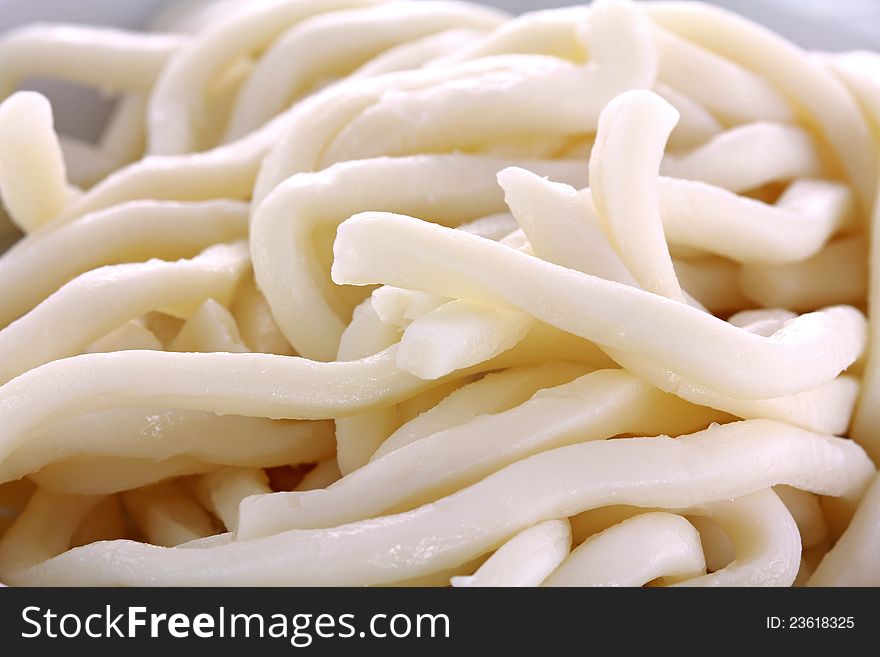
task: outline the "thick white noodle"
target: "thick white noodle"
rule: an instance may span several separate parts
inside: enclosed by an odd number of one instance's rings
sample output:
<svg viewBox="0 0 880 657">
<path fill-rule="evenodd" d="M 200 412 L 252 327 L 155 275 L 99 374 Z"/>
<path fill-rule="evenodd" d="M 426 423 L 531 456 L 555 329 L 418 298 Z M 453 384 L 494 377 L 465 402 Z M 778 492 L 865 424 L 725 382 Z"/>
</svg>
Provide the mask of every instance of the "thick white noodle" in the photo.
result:
<svg viewBox="0 0 880 657">
<path fill-rule="evenodd" d="M 345 219 L 365 206 L 396 212 L 406 212 L 451 226 L 504 209 L 503 196 L 494 179 L 498 171 L 517 162 L 484 157 L 455 154 L 367 160 L 342 163 L 317 173 L 302 173 L 290 178 L 276 188 L 255 211 L 251 227 L 251 253 L 257 282 L 268 300 L 276 323 L 299 354 L 320 360 L 330 360 L 336 356 L 340 337 L 354 307 L 339 296 L 314 245 L 315 232 L 330 232 Z M 573 182 L 585 180 L 585 168 L 573 162 L 521 162 L 522 165 L 555 178 Z M 295 259 L 288 257 L 292 248 L 303 256 Z"/>
<path fill-rule="evenodd" d="M 145 119 L 147 99 L 147 94 L 140 92 L 129 92 L 117 101 L 98 140 L 98 146 L 101 151 L 121 164 L 127 164 L 141 157 L 144 152 L 146 141 L 146 130 Z"/>
<path fill-rule="evenodd" d="M 360 67 L 349 76 L 350 81 L 390 73 L 419 68 L 450 53 L 455 52 L 483 36 L 482 32 L 471 29 L 451 29 L 395 46 L 378 55 Z"/>
<path fill-rule="evenodd" d="M 602 235 L 593 207 L 566 185 L 549 182 L 525 171 L 509 169 L 499 173 L 499 182 L 505 190 L 506 200 L 527 234 L 537 254 L 548 261 L 613 281 L 635 285 L 634 278 Z M 702 385 L 698 385 L 648 361 L 606 347 L 605 351 L 623 365 L 643 378 L 694 403 L 710 406 L 746 418 L 768 418 L 781 420 L 812 430 L 831 433 L 843 433 L 847 428 L 859 389 L 856 379 L 843 376 L 812 390 L 774 399 L 754 400 L 728 396 Z M 767 321 L 751 327 L 749 322 L 735 324 L 751 332 L 768 337 L 783 327 L 785 321 L 795 318 L 794 314 L 786 314 L 778 321 L 774 321 L 769 331 Z"/>
<path fill-rule="evenodd" d="M 371 456 L 394 429 L 397 419 L 395 405 L 384 405 L 347 417 L 340 417 L 335 420 L 337 449 L 336 460 L 341 474 L 347 474 L 367 463 Z M 350 323 L 341 336 L 337 357 L 341 361 L 355 360 L 378 353 L 398 343 L 400 335 L 398 328 L 381 321 L 369 300 L 366 300 L 355 309 Z"/>
<path fill-rule="evenodd" d="M 680 116 L 679 122 L 673 130 L 668 141 L 670 149 L 676 151 L 693 149 L 700 144 L 707 141 L 722 131 L 722 126 L 714 116 L 704 107 L 679 91 L 659 81 L 654 87 L 654 91 L 676 109 Z"/>
<path fill-rule="evenodd" d="M 880 586 L 880 556 L 877 549 L 880 531 L 880 477 L 876 477 L 873 483 L 863 498 L 848 528 L 824 558 L 808 581 L 808 586 Z"/>
<path fill-rule="evenodd" d="M 429 0 L 425 2 L 391 2 L 373 7 L 321 14 L 303 21 L 287 31 L 262 55 L 240 91 L 226 131 L 225 141 L 237 139 L 258 127 L 289 106 L 293 99 L 310 90 L 318 81 L 346 75 L 360 64 L 399 44 L 452 28 L 491 29 L 503 20 L 505 14 L 477 5 L 446 1 Z"/>
<path fill-rule="evenodd" d="M 57 494 L 39 487 L 30 498 L 25 508 L 13 524 L 4 534 L 0 543 L 0 574 L 16 569 L 35 564 L 62 553 L 70 547 L 71 540 L 78 526 L 90 511 L 102 500 L 102 496 L 82 496 Z"/>
<path fill-rule="evenodd" d="M 532 55 L 510 55 L 480 59 L 450 66 L 389 75 L 332 87 L 295 106 L 283 136 L 263 163 L 252 197 L 257 205 L 281 182 L 296 172 L 318 170 L 339 161 L 386 155 L 405 155 L 428 150 L 446 152 L 477 146 L 498 139 L 518 139 L 524 134 L 559 136 L 593 132 L 603 105 L 626 89 L 649 87 L 654 80 L 655 58 L 647 24 L 633 7 L 627 3 L 599 2 L 584 29 L 583 39 L 593 55 L 591 62 L 581 66 L 556 58 Z M 558 95 L 569 99 L 568 103 L 546 103 L 543 99 Z M 585 90 L 574 96 L 569 93 L 572 87 Z"/>
<path fill-rule="evenodd" d="M 323 167 L 335 162 L 384 155 L 402 155 L 424 150 L 473 148 L 497 140 L 525 135 L 567 135 L 593 132 L 602 106 L 627 89 L 649 87 L 655 80 L 656 58 L 647 25 L 633 6 L 623 3 L 598 3 L 583 30 L 583 39 L 591 54 L 590 62 L 580 66 L 554 58 L 519 55 L 505 56 L 511 61 L 519 61 L 519 66 L 503 74 L 491 73 L 480 76 L 478 84 L 461 84 L 454 81 L 441 82 L 427 89 L 401 89 L 366 108 L 336 135 L 323 154 Z M 563 88 L 584 90 L 578 95 L 562 92 Z M 566 102 L 546 103 L 546 97 L 562 98 Z M 503 103 L 504 113 L 498 113 L 499 103 Z"/>
<path fill-rule="evenodd" d="M 287 115 L 282 115 L 240 140 L 204 152 L 175 156 L 148 156 L 118 170 L 70 203 L 63 212 L 52 219 L 47 225 L 53 229 L 83 215 L 134 200 L 203 201 L 217 199 L 247 200 L 251 197 L 254 181 L 264 157 L 282 130 Z"/>
<path fill-rule="evenodd" d="M 801 543 L 797 525 L 785 506 L 772 490 L 763 490 L 741 498 L 714 502 L 692 511 L 707 515 L 717 523 L 730 538 L 734 546 L 735 556 L 732 562 L 716 572 L 677 583 L 678 586 L 792 586 L 800 567 Z"/>
<path fill-rule="evenodd" d="M 168 351 L 189 352 L 204 352 L 245 353 L 249 351 L 242 339 L 232 314 L 223 306 L 212 299 L 207 299 L 193 315 L 189 317 L 179 333 L 168 346 Z"/>
<path fill-rule="evenodd" d="M 452 577 L 451 584 L 455 587 L 538 587 L 568 555 L 571 543 L 571 529 L 568 520 L 549 520 L 536 525 L 519 533 L 498 549 L 472 576 Z"/>
<path fill-rule="evenodd" d="M 145 349 L 150 350 L 163 350 L 163 345 L 153 332 L 149 330 L 140 319 L 131 320 L 92 343 L 85 349 L 85 353 L 106 353 L 115 351 Z"/>
<path fill-rule="evenodd" d="M 768 30 L 730 12 L 707 4 L 666 1 L 644 5 L 644 11 L 652 20 L 689 41 L 713 51 L 748 69 L 759 71 L 764 79 L 794 101 L 814 120 L 837 154 L 864 205 L 869 208 L 877 185 L 878 160 L 872 152 L 873 141 L 865 118 L 852 96 L 841 81 L 797 46 Z"/>
<path fill-rule="evenodd" d="M 443 305 L 414 320 L 403 332 L 396 358 L 397 365 L 403 370 L 425 379 L 438 379 L 452 372 L 486 361 L 511 348 L 526 336 L 531 327 L 531 318 L 520 312 L 458 300 Z"/>
<path fill-rule="evenodd" d="M 827 524 L 823 515 L 820 503 L 817 497 L 809 493 L 787 486 L 778 486 L 773 489 L 779 499 L 783 502 L 797 524 L 803 546 L 806 550 L 822 543 L 828 536 Z"/>
<path fill-rule="evenodd" d="M 126 509 L 147 540 L 154 545 L 172 546 L 213 535 L 216 533 L 209 515 L 180 482 L 170 481 L 125 492 L 122 496 Z"/>
<path fill-rule="evenodd" d="M 864 317 L 857 309 L 840 305 L 790 320 L 770 338 L 754 335 L 692 307 L 626 285 L 604 280 L 533 258 L 508 247 L 462 232 L 401 216 L 375 212 L 359 214 L 340 225 L 334 249 L 333 281 L 359 285 L 385 283 L 520 310 L 559 329 L 674 369 L 676 373 L 728 395 L 756 399 L 792 394 L 826 384 L 857 359 L 864 349 L 866 329 Z M 649 326 L 641 320 L 647 312 L 653 319 Z M 603 308 L 601 321 L 595 316 L 595 308 Z M 409 246 L 404 250 L 395 246 L 401 242 Z M 613 327 L 627 327 L 624 333 Z"/>
<path fill-rule="evenodd" d="M 342 476 L 335 458 L 328 458 L 316 464 L 314 468 L 307 473 L 297 485 L 294 490 L 299 491 L 313 490 L 326 488 L 340 479 Z"/>
<path fill-rule="evenodd" d="M 795 262 L 777 265 L 750 264 L 743 267 L 739 274 L 739 284 L 744 295 L 754 304 L 769 308 L 781 307 L 797 311 L 807 311 L 838 303 L 851 303 L 855 305 L 862 305 L 868 291 L 868 249 L 863 236 L 853 236 L 833 241 L 828 246 L 811 257 Z M 868 329 L 873 331 L 872 321 Z"/>
<path fill-rule="evenodd" d="M 224 468 L 214 472 L 201 476 L 195 484 L 196 494 L 202 504 L 214 514 L 223 524 L 228 529 L 233 529 L 237 523 L 239 506 L 242 499 L 251 495 L 271 493 L 268 477 L 262 469 L 256 468 Z"/>
<path fill-rule="evenodd" d="M 118 205 L 80 218 L 53 231 L 37 231 L 24 238 L 0 257 L 0 295 L 4 300 L 0 314 L 0 326 L 4 326 L 31 309 L 70 279 L 99 267 L 156 258 L 167 260 L 192 257 L 213 244 L 241 239 L 247 236 L 248 205 L 232 201 L 211 201 L 192 203 L 138 201 Z M 70 244 L 78 244 L 77 249 L 71 249 Z"/>
<path fill-rule="evenodd" d="M 190 463 L 269 467 L 295 463 L 306 463 L 329 457 L 334 451 L 333 428 L 329 422 L 286 422 L 194 411 L 178 411 L 159 408 L 131 408 L 75 416 L 51 425 L 17 448 L 0 463 L 0 480 L 9 481 L 36 472 L 54 462 L 96 457 L 122 457 L 155 462 L 183 457 L 190 458 Z M 246 444 L 242 444 L 241 435 L 252 437 Z M 100 486 L 101 482 L 87 482 L 94 486 Z"/>
<path fill-rule="evenodd" d="M 880 262 L 880 197 L 875 197 L 873 211 L 870 218 L 868 260 L 869 264 L 868 310 L 872 320 L 869 326 L 869 347 L 863 379 L 862 392 L 852 425 L 851 436 L 862 444 L 875 461 L 880 461 L 880 379 L 877 363 L 880 363 L 880 323 L 876 319 L 880 305 L 880 267 L 876 263 Z M 880 150 L 880 57 L 875 53 L 860 51 L 831 56 L 830 65 L 833 71 L 841 77 L 855 97 L 860 101 L 861 107 L 874 127 L 875 144 Z M 864 271 L 849 272 L 849 276 L 841 276 L 836 270 L 835 278 L 859 276 Z M 841 264 L 852 267 L 852 259 L 845 259 Z M 880 179 L 876 188 L 880 191 Z"/>
<path fill-rule="evenodd" d="M 283 355 L 292 355 L 293 351 L 273 320 L 270 310 L 264 296 L 257 288 L 253 275 L 248 275 L 240 284 L 235 298 L 230 309 L 235 319 L 243 340 L 251 352 L 268 353 Z"/>
<path fill-rule="evenodd" d="M 599 118 L 596 140 L 590 159 L 590 190 L 598 219 L 607 238 L 641 288 L 677 301 L 684 301 L 664 235 L 657 189 L 657 178 L 666 142 L 679 118 L 677 110 L 651 91 L 635 90 L 619 95 L 604 108 Z M 622 179 L 628 180 L 625 186 L 620 184 Z"/>
<path fill-rule="evenodd" d="M 647 431 L 677 435 L 705 427 L 716 417 L 710 411 L 689 405 L 663 393 L 623 371 L 601 370 L 557 387 L 542 389 L 523 404 L 497 414 L 481 415 L 380 456 L 345 477 L 326 490 L 303 493 L 281 493 L 246 500 L 243 504 L 237 534 L 242 539 L 265 536 L 292 528 L 330 527 L 390 512 L 406 510 L 452 493 L 516 461 L 540 452 L 570 444 L 605 439 L 624 433 L 644 435 Z"/>
<path fill-rule="evenodd" d="M 184 36 L 168 34 L 154 34 L 105 28 L 58 24 L 34 24 L 6 33 L 0 40 L 0 97 L 7 97 L 23 79 L 37 77 L 59 78 L 103 89 L 149 91 L 170 58 L 189 40 Z"/>
<path fill-rule="evenodd" d="M 537 365 L 511 368 L 501 372 L 490 373 L 477 381 L 465 384 L 432 403 L 429 408 L 403 424 L 387 438 L 372 456 L 373 460 L 393 451 L 444 430 L 463 424 L 479 415 L 494 414 L 509 410 L 527 401 L 541 390 L 564 384 L 584 374 L 584 367 L 573 363 L 553 362 Z"/>
<path fill-rule="evenodd" d="M 86 354 L 47 363 L 24 373 L 0 387 L 0 412 L 9 420 L 0 425 L 0 458 L 54 421 L 88 412 L 133 407 L 163 407 L 278 419 L 323 419 L 344 417 L 398 402 L 445 382 L 422 380 L 400 370 L 395 363 L 396 345 L 374 355 L 349 362 L 321 363 L 300 358 L 254 353 L 177 353 L 146 351 L 126 351 L 109 354 Z M 538 326 L 519 345 L 495 358 L 455 374 L 461 376 L 514 366 L 566 359 L 593 365 L 606 362 L 593 345 L 568 334 Z"/>
<path fill-rule="evenodd" d="M 810 133 L 803 129 L 789 124 L 758 122 L 737 127 L 718 134 L 709 141 L 689 151 L 665 155 L 660 170 L 666 176 L 704 182 L 736 192 L 753 190 L 769 183 L 790 181 L 797 178 L 812 177 L 821 177 L 825 171 L 816 143 Z M 761 153 L 761 157 L 755 157 L 755 153 Z"/>
<path fill-rule="evenodd" d="M 0 103 L 0 199 L 8 211 L 11 220 L 23 231 L 28 232 L 40 226 L 63 210 L 70 197 L 67 185 L 67 178 L 63 154 L 58 139 L 53 130 L 53 116 L 51 106 L 46 98 L 34 92 L 19 92 Z"/>
<path fill-rule="evenodd" d="M 683 517 L 666 512 L 654 512 L 637 515 L 592 537 L 575 549 L 561 565 L 542 584 L 549 587 L 623 586 L 641 586 L 660 577 L 692 577 L 704 574 L 706 568 L 699 535 L 694 527 Z"/>
<path fill-rule="evenodd" d="M 311 16 L 336 9 L 376 4 L 383 0 L 270 0 L 256 4 L 243 5 L 240 10 L 208 25 L 205 31 L 164 68 L 151 95 L 148 113 L 149 154 L 174 155 L 199 150 L 194 129 L 208 115 L 205 100 L 208 86 L 223 69 L 241 58 L 250 57 L 261 50 L 292 25 Z"/>
<path fill-rule="evenodd" d="M 797 586 L 880 585 L 880 478 L 880 54 L 810 54 L 762 27 L 716 7 L 693 2 L 608 0 L 515 16 L 459 0 L 198 0 L 169 7 L 146 32 L 35 23 L 0 36 L 0 580 L 13 585 L 594 586 Z M 116 103 L 95 143 L 55 132 L 67 124 L 42 95 L 15 89 L 43 77 L 90 88 Z"/>
<path fill-rule="evenodd" d="M 126 541 L 108 541 L 77 548 L 38 565 L 6 574 L 9 583 L 37 585 L 86 584 L 198 585 L 247 583 L 253 585 L 354 585 L 388 583 L 456 566 L 498 547 L 511 536 L 538 522 L 572 515 L 589 508 L 615 503 L 678 509 L 746 495 L 782 482 L 821 494 L 859 498 L 875 471 L 864 452 L 851 441 L 804 432 L 772 421 L 750 421 L 711 428 L 683 439 L 653 438 L 593 442 L 557 449 L 522 460 L 455 494 L 406 513 L 320 530 L 293 530 L 263 538 L 194 550 L 176 550 Z M 678 474 L 659 479 L 651 475 L 659 470 Z M 766 467 L 753 468 L 756 459 Z M 395 559 L 386 558 L 393 547 Z"/>
<path fill-rule="evenodd" d="M 32 310 L 0 331 L 0 383 L 4 383 L 18 375 L 42 364 L 79 353 L 92 342 L 129 320 L 152 310 L 162 310 L 184 316 L 192 313 L 209 297 L 225 303 L 229 302 L 248 262 L 246 246 L 239 244 L 213 246 L 194 259 L 169 262 L 155 260 L 145 263 L 114 265 L 89 271 L 67 283 Z M 106 298 L 114 298 L 114 304 L 106 304 Z"/>
</svg>

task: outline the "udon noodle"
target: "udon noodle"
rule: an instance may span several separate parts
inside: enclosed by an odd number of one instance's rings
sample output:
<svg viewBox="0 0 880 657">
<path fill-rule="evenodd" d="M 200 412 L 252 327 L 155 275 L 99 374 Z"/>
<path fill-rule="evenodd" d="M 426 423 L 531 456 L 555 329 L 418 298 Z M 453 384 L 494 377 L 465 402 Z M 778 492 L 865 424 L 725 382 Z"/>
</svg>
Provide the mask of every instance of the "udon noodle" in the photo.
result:
<svg viewBox="0 0 880 657">
<path fill-rule="evenodd" d="M 510 16 L 476 4 L 441 0 L 227 0 L 167 12 L 146 32 L 47 24 L 27 26 L 0 37 L 0 241 L 0 258 L 0 581 L 12 585 L 204 585 L 701 586 L 880 585 L 880 203 L 880 55 L 809 53 L 739 16 L 699 3 L 598 0 L 587 6 Z M 56 134 L 49 100 L 18 85 L 34 77 L 57 78 L 112 94 L 116 106 L 95 144 Z"/>
</svg>

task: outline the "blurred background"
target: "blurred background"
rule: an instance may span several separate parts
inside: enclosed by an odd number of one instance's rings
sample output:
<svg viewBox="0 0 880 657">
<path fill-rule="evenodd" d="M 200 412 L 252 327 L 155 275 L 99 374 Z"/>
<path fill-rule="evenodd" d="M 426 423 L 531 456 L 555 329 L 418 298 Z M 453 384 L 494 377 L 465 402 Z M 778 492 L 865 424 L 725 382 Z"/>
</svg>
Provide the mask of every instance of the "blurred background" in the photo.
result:
<svg viewBox="0 0 880 657">
<path fill-rule="evenodd" d="M 832 50 L 863 48 L 880 49 L 880 0 L 709 0 L 714 4 L 726 7 L 759 22 L 809 48 Z M 40 20 L 103 23 L 135 28 L 145 24 L 158 9 L 172 3 L 199 2 L 203 0 L 0 0 L 0 32 L 20 23 Z M 481 0 L 486 4 L 493 5 L 514 13 L 585 3 L 574 0 Z"/>
<path fill-rule="evenodd" d="M 761 23 L 806 47 L 825 50 L 841 50 L 863 48 L 880 50 L 880 0 L 709 0 L 709 3 L 725 7 Z M 517 13 L 532 10 L 584 3 L 562 0 L 484 0 L 485 4 L 489 4 Z"/>
<path fill-rule="evenodd" d="M 880 0 L 710 0 L 714 4 L 728 8 L 762 24 L 807 48 L 834 51 L 861 49 L 880 50 Z M 173 5 L 175 9 L 188 3 L 200 4 L 210 0 L 0 0 L 0 33 L 19 25 L 34 22 L 73 22 L 111 25 L 131 29 L 144 28 L 160 10 Z M 96 135 L 110 105 L 89 91 L 61 83 L 35 81 L 26 85 L 48 94 L 56 109 L 56 127 L 63 133 L 82 138 L 89 139 Z M 481 0 L 486 3 L 515 13 L 586 3 L 578 0 Z"/>
</svg>

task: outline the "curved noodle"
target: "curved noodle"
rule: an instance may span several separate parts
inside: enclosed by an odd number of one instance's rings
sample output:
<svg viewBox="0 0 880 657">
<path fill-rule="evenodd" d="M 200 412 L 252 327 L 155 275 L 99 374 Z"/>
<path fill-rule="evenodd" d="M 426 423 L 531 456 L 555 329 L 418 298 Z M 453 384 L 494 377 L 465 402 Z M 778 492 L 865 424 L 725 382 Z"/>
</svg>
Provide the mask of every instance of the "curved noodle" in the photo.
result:
<svg viewBox="0 0 880 657">
<path fill-rule="evenodd" d="M 341 224 L 334 250 L 333 280 L 339 283 L 355 284 L 382 283 L 426 290 L 452 297 L 516 308 L 552 325 L 607 346 L 650 357 L 653 362 L 671 365 L 683 376 L 705 383 L 721 393 L 752 399 L 796 393 L 827 383 L 856 359 L 864 348 L 865 321 L 855 308 L 835 307 L 801 316 L 787 323 L 770 339 L 745 332 L 696 309 L 632 288 L 546 263 L 490 241 L 406 217 L 380 213 L 362 213 Z M 655 320 L 650 327 L 635 320 L 635 305 L 640 313 L 650 312 Z M 664 334 L 662 345 L 656 338 L 660 321 L 675 322 Z M 724 360 L 726 348 L 730 365 L 721 375 L 710 363 Z M 605 315 L 600 323 L 585 309 L 602 306 Z M 609 328 L 609 324 L 626 325 L 629 331 L 623 336 Z M 391 246 L 398 240 L 406 240 L 411 250 L 402 251 Z M 434 268 L 432 261 L 443 258 L 445 266 Z M 471 256 L 478 253 L 480 261 L 477 270 Z M 549 299 L 555 299 L 553 312 L 547 312 Z M 415 251 L 420 254 L 418 266 L 411 260 Z M 755 376 L 769 369 L 775 376 Z M 693 339 L 698 331 L 703 339 Z M 796 378 L 784 373 L 797 372 Z"/>
<path fill-rule="evenodd" d="M 705 573 L 705 564 L 699 534 L 689 522 L 680 516 L 668 513 L 655 512 L 637 515 L 593 536 L 573 551 L 557 570 L 545 580 L 543 586 L 557 587 L 570 586 L 641 586 L 660 577 L 691 577 Z"/>
<path fill-rule="evenodd" d="M 738 497 L 782 482 L 822 494 L 858 496 L 875 470 L 861 450 L 850 441 L 804 433 L 770 421 L 751 421 L 718 427 L 681 439 L 655 438 L 588 443 L 553 450 L 516 463 L 451 496 L 407 513 L 321 530 L 294 530 L 260 539 L 242 541 L 196 550 L 177 550 L 125 541 L 110 541 L 77 548 L 33 567 L 8 573 L 7 580 L 14 584 L 160 584 L 167 581 L 189 584 L 249 582 L 267 585 L 349 585 L 397 581 L 461 564 L 499 545 L 512 535 L 540 521 L 567 516 L 610 502 L 678 508 L 693 506 L 717 499 Z M 682 479 L 655 480 L 649 473 L 659 468 L 681 473 Z M 393 563 L 384 558 L 392 545 L 396 555 Z M 754 469 L 755 458 L 768 466 Z M 843 467 L 823 467 L 833 461 Z M 71 558 L 79 567 L 66 567 Z"/>
</svg>

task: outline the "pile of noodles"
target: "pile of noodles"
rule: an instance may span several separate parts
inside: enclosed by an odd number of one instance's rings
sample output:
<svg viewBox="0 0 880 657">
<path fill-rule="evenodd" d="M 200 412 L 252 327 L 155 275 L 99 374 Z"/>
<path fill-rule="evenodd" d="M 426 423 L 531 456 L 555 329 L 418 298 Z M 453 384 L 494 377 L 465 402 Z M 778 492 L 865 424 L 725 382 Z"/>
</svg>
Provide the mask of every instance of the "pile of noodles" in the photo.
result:
<svg viewBox="0 0 880 657">
<path fill-rule="evenodd" d="M 876 202 L 880 161 L 880 54 L 810 54 L 758 25 L 706 4 L 599 0 L 587 6 L 510 17 L 480 5 L 437 0 L 223 0 L 178 6 L 144 32 L 40 23 L 0 36 L 0 199 L 8 217 L 0 215 L 0 292 L 0 581 L 14 585 L 482 585 L 880 585 L 880 211 Z M 24 80 L 48 77 L 96 88 L 116 101 L 110 120 L 94 144 L 55 134 L 51 107 L 43 95 L 16 90 Z"/>
</svg>

